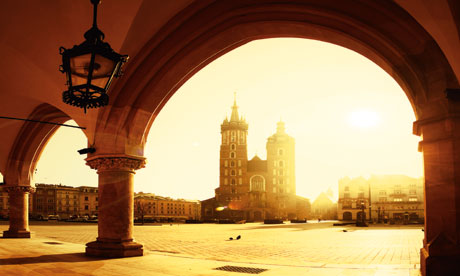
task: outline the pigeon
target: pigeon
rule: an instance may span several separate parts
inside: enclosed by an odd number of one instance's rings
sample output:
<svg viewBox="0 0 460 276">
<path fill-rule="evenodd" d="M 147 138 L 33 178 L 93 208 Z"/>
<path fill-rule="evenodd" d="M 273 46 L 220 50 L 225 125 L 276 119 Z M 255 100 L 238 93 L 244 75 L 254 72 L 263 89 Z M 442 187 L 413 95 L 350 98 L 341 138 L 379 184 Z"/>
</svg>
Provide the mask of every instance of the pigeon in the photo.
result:
<svg viewBox="0 0 460 276">
<path fill-rule="evenodd" d="M 348 231 L 344 229 L 343 232 L 347 232 Z"/>
<path fill-rule="evenodd" d="M 232 236 L 231 238 L 230 236 L 229 240 L 233 240 Z"/>
<path fill-rule="evenodd" d="M 236 238 L 236 240 L 239 240 L 241 237 L 239 234 Z"/>
</svg>

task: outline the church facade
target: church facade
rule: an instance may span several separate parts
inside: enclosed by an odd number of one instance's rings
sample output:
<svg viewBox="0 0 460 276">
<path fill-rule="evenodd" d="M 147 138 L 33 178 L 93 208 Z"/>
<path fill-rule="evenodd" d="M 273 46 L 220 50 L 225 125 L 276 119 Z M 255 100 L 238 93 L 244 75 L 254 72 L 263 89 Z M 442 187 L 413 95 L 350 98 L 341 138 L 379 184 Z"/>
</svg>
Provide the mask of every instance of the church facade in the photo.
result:
<svg viewBox="0 0 460 276">
<path fill-rule="evenodd" d="M 295 140 L 285 132 L 284 122 L 278 122 L 276 132 L 267 139 L 267 160 L 263 160 L 256 155 L 252 159 L 248 160 L 247 147 L 248 124 L 238 113 L 238 107 L 235 99 L 230 119 L 226 118 L 221 125 L 221 139 L 219 168 L 220 172 L 219 187 L 215 189 L 215 197 L 202 201 L 202 219 L 220 219 L 258 221 L 266 219 L 307 219 L 309 200 L 296 195 L 295 166 Z"/>
</svg>

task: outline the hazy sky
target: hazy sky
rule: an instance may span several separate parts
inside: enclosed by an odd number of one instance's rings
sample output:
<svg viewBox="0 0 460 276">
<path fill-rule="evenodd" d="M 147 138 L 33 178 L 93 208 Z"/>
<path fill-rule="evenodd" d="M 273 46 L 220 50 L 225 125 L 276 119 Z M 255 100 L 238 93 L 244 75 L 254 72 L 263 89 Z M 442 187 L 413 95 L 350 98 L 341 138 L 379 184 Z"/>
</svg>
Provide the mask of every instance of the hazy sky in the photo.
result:
<svg viewBox="0 0 460 276">
<path fill-rule="evenodd" d="M 420 138 L 412 135 L 412 123 L 415 117 L 407 97 L 395 81 L 377 65 L 353 51 L 327 43 L 312 40 L 283 38 L 260 40 L 249 43 L 227 54 L 205 67 L 180 88 L 163 109 L 152 126 L 145 151 L 148 162 L 146 168 L 139 170 L 135 177 L 135 191 L 152 192 L 159 195 L 191 199 L 204 199 L 214 196 L 214 189 L 218 187 L 220 132 L 220 125 L 226 116 L 230 114 L 235 91 L 240 115 L 244 116 L 249 124 L 248 139 L 248 155 L 250 160 L 256 153 L 262 158 L 266 157 L 266 139 L 276 131 L 276 123 L 281 119 L 286 123 L 286 132 L 296 139 L 296 174 L 297 194 L 313 199 L 321 192 L 331 187 L 336 191 L 339 177 L 368 176 L 372 174 L 404 174 L 415 177 L 423 176 L 422 154 L 417 151 L 417 144 Z M 75 151 L 87 145 L 82 131 L 62 127 L 49 142 L 38 165 L 35 181 L 39 183 L 59 183 L 72 186 L 86 185 L 97 186 L 97 174 L 84 164 L 83 157 Z"/>
</svg>

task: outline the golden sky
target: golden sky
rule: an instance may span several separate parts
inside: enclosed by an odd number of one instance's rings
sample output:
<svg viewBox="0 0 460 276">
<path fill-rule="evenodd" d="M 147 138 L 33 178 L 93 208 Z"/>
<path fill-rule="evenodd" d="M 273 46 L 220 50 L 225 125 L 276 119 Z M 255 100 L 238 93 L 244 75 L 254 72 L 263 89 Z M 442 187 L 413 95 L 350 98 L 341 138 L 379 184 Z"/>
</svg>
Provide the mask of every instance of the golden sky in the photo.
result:
<svg viewBox="0 0 460 276">
<path fill-rule="evenodd" d="M 297 194 L 312 199 L 330 187 L 336 192 L 339 177 L 368 176 L 372 174 L 403 174 L 414 177 L 423 176 L 422 154 L 417 151 L 417 144 L 420 138 L 412 135 L 412 122 L 416 119 L 406 96 L 397 83 L 382 69 L 366 58 L 352 51 L 332 44 L 311 40 L 291 38 L 255 40 L 234 50 L 213 62 L 200 71 L 181 87 L 165 106 L 151 128 L 145 151 L 148 162 L 146 168 L 139 170 L 135 177 L 135 191 L 153 192 L 159 195 L 191 199 L 204 199 L 214 196 L 214 189 L 218 187 L 220 132 L 220 125 L 225 117 L 230 114 L 234 91 L 236 92 L 240 115 L 244 116 L 249 124 L 248 139 L 248 159 L 256 154 L 262 158 L 266 157 L 265 147 L 267 138 L 276 131 L 276 123 L 281 119 L 286 123 L 286 132 L 296 139 L 296 174 Z M 72 186 L 97 186 L 97 174 L 84 164 L 83 157 L 75 151 L 87 146 L 82 131 L 62 127 L 49 142 L 38 165 L 35 183 L 59 183 Z"/>
</svg>

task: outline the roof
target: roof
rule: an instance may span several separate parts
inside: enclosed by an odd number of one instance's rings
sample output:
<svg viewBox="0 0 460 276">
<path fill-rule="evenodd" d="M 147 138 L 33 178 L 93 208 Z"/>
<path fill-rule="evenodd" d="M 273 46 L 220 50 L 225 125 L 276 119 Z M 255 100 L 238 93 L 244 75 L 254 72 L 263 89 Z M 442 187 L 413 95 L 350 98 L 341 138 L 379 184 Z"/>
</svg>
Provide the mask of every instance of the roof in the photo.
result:
<svg viewBox="0 0 460 276">
<path fill-rule="evenodd" d="M 247 164 L 247 171 L 250 172 L 254 172 L 256 171 L 261 172 L 259 171 L 266 172 L 267 170 L 267 161 L 265 160 L 261 160 L 256 154 Z"/>
</svg>

